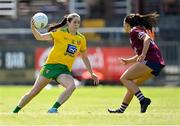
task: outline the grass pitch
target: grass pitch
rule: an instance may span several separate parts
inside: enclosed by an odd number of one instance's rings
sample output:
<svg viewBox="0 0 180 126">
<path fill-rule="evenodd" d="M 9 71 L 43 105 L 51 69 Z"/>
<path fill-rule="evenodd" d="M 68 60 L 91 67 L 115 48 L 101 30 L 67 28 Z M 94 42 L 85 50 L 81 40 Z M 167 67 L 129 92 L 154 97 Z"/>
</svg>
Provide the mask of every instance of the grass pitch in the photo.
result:
<svg viewBox="0 0 180 126">
<path fill-rule="evenodd" d="M 0 125 L 3 126 L 45 126 L 49 125 L 54 126 L 61 125 L 76 125 L 74 126 L 82 125 L 80 126 L 89 125 L 99 126 L 122 125 L 180 125 L 180 87 L 141 87 L 142 92 L 143 90 L 144 95 L 149 97 L 152 99 L 152 103 L 148 109 L 147 113 L 143 114 L 140 113 L 140 107 L 137 99 L 135 97 L 124 114 L 110 114 L 106 111 L 108 107 L 115 108 L 119 107 L 123 97 L 126 90 L 124 87 L 118 86 L 109 87 L 111 86 L 85 87 L 80 87 L 76 89 L 72 96 L 59 110 L 59 114 L 47 114 L 47 110 L 53 105 L 56 100 L 58 96 L 63 90 L 63 88 L 55 87 L 49 90 L 44 89 L 41 93 L 37 96 L 26 106 L 22 110 L 19 114 L 12 114 L 11 112 L 14 108 L 21 97 L 24 94 L 32 88 L 29 86 L 0 86 Z"/>
</svg>

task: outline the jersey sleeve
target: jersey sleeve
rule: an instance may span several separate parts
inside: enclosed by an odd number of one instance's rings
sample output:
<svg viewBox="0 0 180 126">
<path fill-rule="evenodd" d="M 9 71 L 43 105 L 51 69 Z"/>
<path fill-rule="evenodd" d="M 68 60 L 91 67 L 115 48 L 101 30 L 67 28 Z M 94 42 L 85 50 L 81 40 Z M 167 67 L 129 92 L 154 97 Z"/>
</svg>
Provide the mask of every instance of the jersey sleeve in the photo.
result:
<svg viewBox="0 0 180 126">
<path fill-rule="evenodd" d="M 144 39 L 147 35 L 149 38 L 149 35 L 147 33 L 143 32 L 138 32 L 138 39 L 143 40 L 144 40 Z"/>
<path fill-rule="evenodd" d="M 60 30 L 58 29 L 56 29 L 52 31 L 51 30 L 50 34 L 53 39 L 54 39 L 58 36 L 60 35 Z"/>
<path fill-rule="evenodd" d="M 51 31 L 50 34 L 53 39 L 54 39 L 57 33 L 56 31 Z"/>
<path fill-rule="evenodd" d="M 82 52 L 86 51 L 87 47 L 86 46 L 86 39 L 83 35 L 82 42 L 80 49 L 81 53 Z"/>
</svg>

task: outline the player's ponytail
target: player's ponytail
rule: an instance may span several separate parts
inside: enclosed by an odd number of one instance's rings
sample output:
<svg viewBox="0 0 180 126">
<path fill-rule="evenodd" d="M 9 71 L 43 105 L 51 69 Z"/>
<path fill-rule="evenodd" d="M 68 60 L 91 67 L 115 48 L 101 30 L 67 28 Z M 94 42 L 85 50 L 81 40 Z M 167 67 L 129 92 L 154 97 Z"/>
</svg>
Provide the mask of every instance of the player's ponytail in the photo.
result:
<svg viewBox="0 0 180 126">
<path fill-rule="evenodd" d="M 157 17 L 160 15 L 156 13 L 156 12 L 154 13 L 147 14 L 145 15 L 135 14 L 131 14 L 127 16 L 126 15 L 125 22 L 127 23 L 132 27 L 138 26 L 142 26 L 146 28 L 147 29 L 152 31 L 152 27 L 156 24 L 157 20 Z"/>
<path fill-rule="evenodd" d="M 60 23 L 53 25 L 55 26 L 51 26 L 48 28 L 48 32 L 52 31 L 58 28 L 62 27 L 67 24 L 67 15 L 65 16 L 64 17 Z"/>
<path fill-rule="evenodd" d="M 151 14 L 141 15 L 140 21 L 141 25 L 145 27 L 147 29 L 152 31 L 152 27 L 155 26 L 156 22 L 157 24 L 157 17 L 160 15 L 156 13 L 149 13 Z"/>
<path fill-rule="evenodd" d="M 52 26 L 51 25 L 48 29 L 48 32 L 52 31 L 58 28 L 65 26 L 67 23 L 67 22 L 71 22 L 72 21 L 74 17 L 79 17 L 80 19 L 80 16 L 76 13 L 72 13 L 68 15 L 65 15 L 61 22 Z"/>
</svg>

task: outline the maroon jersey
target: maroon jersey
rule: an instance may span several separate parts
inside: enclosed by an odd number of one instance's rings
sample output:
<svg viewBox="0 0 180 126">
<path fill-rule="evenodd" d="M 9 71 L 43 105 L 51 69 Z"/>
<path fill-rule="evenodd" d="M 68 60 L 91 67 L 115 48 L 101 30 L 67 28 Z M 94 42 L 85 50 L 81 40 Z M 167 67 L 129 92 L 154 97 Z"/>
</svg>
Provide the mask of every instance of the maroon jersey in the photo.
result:
<svg viewBox="0 0 180 126">
<path fill-rule="evenodd" d="M 143 48 L 143 42 L 144 44 L 143 40 L 144 36 L 148 35 L 145 29 L 144 29 L 140 27 L 135 27 L 131 29 L 130 36 L 130 42 L 133 49 L 137 55 L 141 55 Z M 164 59 L 163 58 L 160 52 L 160 50 L 153 40 L 151 40 L 150 43 L 149 48 L 146 55 L 145 60 L 154 62 L 159 63 L 163 65 L 165 65 Z"/>
</svg>

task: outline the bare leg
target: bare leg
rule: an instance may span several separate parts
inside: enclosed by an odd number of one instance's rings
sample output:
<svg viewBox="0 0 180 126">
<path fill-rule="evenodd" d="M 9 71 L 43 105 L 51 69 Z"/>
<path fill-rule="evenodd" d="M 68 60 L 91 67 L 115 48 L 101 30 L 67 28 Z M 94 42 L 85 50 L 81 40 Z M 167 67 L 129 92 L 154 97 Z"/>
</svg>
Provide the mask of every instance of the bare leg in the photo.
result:
<svg viewBox="0 0 180 126">
<path fill-rule="evenodd" d="M 23 96 L 20 100 L 18 104 L 18 107 L 21 108 L 22 108 L 28 103 L 42 90 L 51 80 L 44 77 L 40 75 L 39 75 L 36 80 L 33 87 L 32 87 L 31 91 L 30 91 Z"/>
<path fill-rule="evenodd" d="M 58 97 L 57 102 L 53 105 L 51 109 L 48 110 L 48 113 L 57 113 L 57 109 L 65 102 L 67 101 L 72 94 L 76 87 L 72 76 L 70 75 L 65 74 L 61 74 L 57 79 L 57 80 L 62 86 L 66 88 L 64 92 Z"/>
<path fill-rule="evenodd" d="M 152 70 L 143 64 L 139 63 L 135 63 L 137 64 L 132 65 L 122 76 L 120 79 L 125 86 L 127 87 L 127 91 L 125 95 L 122 103 L 119 109 L 113 110 L 114 109 L 109 109 L 107 110 L 111 113 L 123 113 L 128 106 L 132 99 L 135 93 L 138 92 L 138 96 L 141 96 L 138 98 L 140 101 L 140 97 L 142 101 L 143 96 L 144 97 L 142 93 L 140 91 L 137 85 L 141 84 L 143 82 L 151 77 L 152 77 L 151 70 L 152 72 Z"/>
<path fill-rule="evenodd" d="M 58 79 L 59 80 L 61 85 L 66 88 L 64 92 L 60 95 L 57 101 L 61 104 L 63 104 L 71 95 L 75 89 L 76 87 L 72 76 L 70 75 L 63 74 L 59 76 Z"/>
<path fill-rule="evenodd" d="M 120 79 L 124 86 L 126 86 L 126 87 L 130 92 L 132 94 L 136 95 L 136 96 L 138 99 L 140 103 L 141 107 L 141 113 L 147 112 L 146 111 L 146 110 L 148 106 L 151 102 L 151 100 L 150 99 L 145 97 L 138 87 L 135 83 L 134 80 L 136 80 L 141 77 L 144 76 L 145 76 L 151 73 L 152 71 L 151 69 L 144 64 L 142 63 L 136 62 L 138 63 L 136 63 L 129 68 L 127 70 L 122 76 Z M 129 101 L 129 103 L 132 99 L 132 96 L 129 96 L 130 99 L 129 99 L 126 97 Z M 147 79 L 146 77 L 145 79 Z M 126 106 L 127 108 L 127 105 Z"/>
<path fill-rule="evenodd" d="M 133 80 L 135 80 L 141 77 L 150 73 L 151 73 L 152 70 L 144 64 L 138 62 L 138 63 L 133 64 L 131 67 L 129 67 L 121 77 L 120 79 L 123 84 L 130 92 L 134 94 L 139 91 L 139 88 L 138 87 Z"/>
<path fill-rule="evenodd" d="M 150 73 L 147 74 L 135 80 L 134 81 L 135 84 L 138 85 L 142 84 L 142 83 L 152 77 L 154 76 Z M 128 104 L 128 106 L 131 101 L 134 95 L 135 94 L 132 94 L 128 89 L 124 97 L 123 102 L 124 103 Z"/>
<path fill-rule="evenodd" d="M 134 94 L 133 94 L 128 90 L 127 90 L 123 99 L 123 103 L 126 103 L 128 106 L 129 104 L 133 98 Z"/>
</svg>

